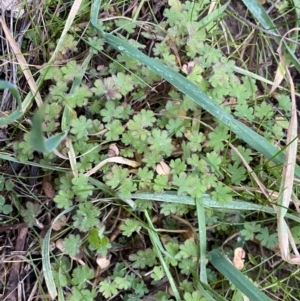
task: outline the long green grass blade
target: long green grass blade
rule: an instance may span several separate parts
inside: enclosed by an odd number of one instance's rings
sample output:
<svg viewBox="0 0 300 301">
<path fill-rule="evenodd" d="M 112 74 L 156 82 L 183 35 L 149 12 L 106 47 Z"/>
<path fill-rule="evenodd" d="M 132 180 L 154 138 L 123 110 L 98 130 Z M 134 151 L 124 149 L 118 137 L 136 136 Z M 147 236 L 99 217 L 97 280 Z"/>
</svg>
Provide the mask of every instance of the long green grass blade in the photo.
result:
<svg viewBox="0 0 300 301">
<path fill-rule="evenodd" d="M 28 161 L 22 162 L 18 160 L 10 155 L 9 154 L 0 152 L 0 160 L 3 160 L 11 162 L 23 164 L 29 166 L 34 166 L 48 170 L 63 172 L 65 172 L 69 171 L 69 169 L 60 167 L 58 166 L 54 166 L 43 164 L 37 163 L 33 161 Z"/>
<path fill-rule="evenodd" d="M 50 261 L 50 243 L 52 227 L 50 227 L 45 236 L 43 241 L 42 248 L 42 260 L 43 272 L 46 285 L 48 289 L 48 291 L 53 301 L 56 298 L 57 294 L 56 286 L 53 277 Z M 76 207 L 74 206 L 67 209 L 62 212 L 54 219 L 53 224 L 63 215 L 71 211 Z"/>
<path fill-rule="evenodd" d="M 198 26 L 199 24 L 199 29 L 202 29 L 207 28 L 208 25 L 212 24 L 212 26 L 216 26 L 215 25 L 213 22 L 221 17 L 223 12 L 225 11 L 230 2 L 228 2 L 223 5 L 219 7 L 200 20 L 199 21 Z"/>
<path fill-rule="evenodd" d="M 243 0 L 244 3 L 251 12 L 253 15 L 264 28 L 265 29 L 280 36 L 281 36 L 280 32 L 277 29 L 272 20 L 267 13 L 260 3 L 256 0 Z M 293 63 L 296 69 L 300 72 L 300 65 L 299 61 L 295 55 L 294 56 L 294 51 L 290 48 L 286 42 L 284 40 L 283 45 L 285 50 L 284 53 L 287 58 Z M 274 37 L 278 44 L 280 43 L 280 37 Z M 295 49 L 295 46 L 291 48 Z"/>
<path fill-rule="evenodd" d="M 203 296 L 209 301 L 227 301 L 227 300 L 216 292 L 208 285 L 204 283 L 202 283 L 196 278 L 195 280 L 195 275 L 193 275 L 195 281 L 198 289 Z"/>
<path fill-rule="evenodd" d="M 200 258 L 200 281 L 206 284 L 207 284 L 206 262 L 206 240 L 207 242 L 206 233 L 206 223 L 204 206 L 203 202 L 203 198 L 199 198 L 201 199 L 196 199 L 195 203 L 196 205 L 197 217 L 198 221 L 199 237 Z"/>
<path fill-rule="evenodd" d="M 242 292 L 252 301 L 271 301 L 271 299 L 262 292 L 245 276 L 241 272 L 235 268 L 231 262 L 227 259 L 217 250 L 214 250 L 209 253 L 210 261 L 215 268 L 225 277 L 230 281 Z"/>
<path fill-rule="evenodd" d="M 102 191 L 106 194 L 111 196 L 115 196 L 116 195 L 116 191 L 112 189 L 107 185 L 94 178 L 90 177 L 89 178 L 89 182 L 96 187 L 101 191 Z"/>
<path fill-rule="evenodd" d="M 31 139 L 31 144 L 37 151 L 44 152 L 50 152 L 54 150 L 61 142 L 67 135 L 67 131 L 61 132 L 63 133 L 58 133 L 49 138 L 46 139 L 43 134 L 42 128 L 43 118 L 43 110 L 39 109 L 35 114 L 32 120 Z"/>
<path fill-rule="evenodd" d="M 205 194 L 202 196 L 203 200 L 203 206 L 209 208 L 221 210 L 255 211 L 259 211 L 264 212 L 271 214 L 276 215 L 277 213 L 274 208 L 266 206 L 259 205 L 257 204 L 235 199 L 230 202 L 222 203 L 212 200 L 209 194 Z M 140 199 L 157 201 L 171 203 L 176 203 L 188 205 L 196 205 L 194 199 L 188 196 L 180 196 L 175 193 L 177 192 L 167 192 L 163 193 L 159 193 L 155 194 L 151 193 L 136 193 L 131 195 L 131 199 Z M 290 219 L 295 221 L 300 222 L 300 218 L 296 215 L 290 214 L 286 214 L 286 217 Z"/>
<path fill-rule="evenodd" d="M 153 246 L 156 251 L 156 253 L 164 270 L 174 294 L 176 301 L 180 301 L 181 300 L 176 284 L 168 266 L 164 259 L 162 255 L 162 253 L 166 254 L 166 251 L 164 250 L 160 240 L 155 230 L 150 217 L 147 211 L 144 211 L 144 213 L 148 222 L 149 226 L 150 227 L 148 232 Z"/>
<path fill-rule="evenodd" d="M 5 89 L 9 89 L 12 94 L 15 98 L 17 102 L 17 105 L 20 111 L 22 108 L 21 98 L 18 90 L 16 86 L 9 82 L 8 81 L 0 80 L 0 88 L 1 90 Z"/>
<path fill-rule="evenodd" d="M 153 71 L 161 76 L 171 83 L 179 90 L 188 96 L 204 109 L 219 120 L 221 122 L 226 125 L 241 139 L 248 143 L 252 147 L 276 163 L 283 163 L 285 158 L 284 154 L 279 149 L 272 145 L 264 138 L 245 125 L 234 118 L 215 103 L 201 90 L 194 84 L 177 72 L 155 60 L 150 58 L 125 41 L 110 34 L 106 34 L 106 40 L 112 47 L 144 64 Z M 300 168 L 298 167 L 297 173 L 300 175 Z"/>
<path fill-rule="evenodd" d="M 247 126 L 234 118 L 234 117 L 226 112 L 219 106 L 209 98 L 210 97 L 186 78 L 180 74 L 156 60 L 149 57 L 124 40 L 112 35 L 113 34 L 104 33 L 97 25 L 97 18 L 101 1 L 97 0 L 93 2 L 91 22 L 111 47 L 145 65 L 150 69 L 165 79 L 182 92 L 193 100 L 204 109 L 219 120 L 222 123 L 228 126 L 230 130 L 256 150 L 264 155 L 275 163 L 283 164 L 285 160 L 285 156 L 283 152 L 270 143 L 263 137 L 255 132 Z M 297 164 L 295 171 L 296 176 L 300 177 L 300 168 Z"/>
<path fill-rule="evenodd" d="M 17 104 L 17 110 L 13 112 L 7 117 L 0 117 L 0 126 L 5 125 L 11 124 L 12 123 L 16 120 L 22 117 L 22 104 L 20 95 L 18 90 L 16 86 L 9 82 L 8 81 L 0 80 L 0 90 L 9 89 L 12 94 L 16 100 Z"/>
</svg>

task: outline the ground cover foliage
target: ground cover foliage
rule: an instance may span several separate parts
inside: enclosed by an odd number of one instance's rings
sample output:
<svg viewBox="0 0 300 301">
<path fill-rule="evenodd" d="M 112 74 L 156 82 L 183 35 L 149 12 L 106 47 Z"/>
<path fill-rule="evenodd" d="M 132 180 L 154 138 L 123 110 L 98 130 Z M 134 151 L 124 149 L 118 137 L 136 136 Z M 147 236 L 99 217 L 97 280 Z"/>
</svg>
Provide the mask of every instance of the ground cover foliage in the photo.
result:
<svg viewBox="0 0 300 301">
<path fill-rule="evenodd" d="M 0 296 L 5 300 L 16 300 L 18 290 L 20 300 L 186 300 L 299 300 L 298 277 L 299 255 L 297 249 L 300 237 L 297 157 L 291 162 L 297 134 L 295 99 L 299 85 L 299 72 L 297 31 L 291 32 L 278 52 L 281 36 L 298 25 L 299 5 L 298 1 L 264 2 L 215 1 L 68 1 L 50 0 L 37 5 L 26 3 L 23 15 L 18 15 L 10 7 L 2 8 L 1 22 L 7 43 L 2 42 L 2 95 L 0 127 L 1 140 L 0 166 L 0 218 L 1 258 Z M 216 111 L 212 115 L 180 87 L 178 74 L 190 81 L 208 97 Z M 250 145 L 246 136 L 252 130 L 264 137 L 266 153 L 257 149 L 256 140 Z M 229 114 L 249 128 L 244 137 L 238 134 L 238 124 L 222 122 L 222 117 Z M 164 69 L 143 60 L 140 52 L 127 53 L 131 46 L 170 69 Z M 115 45 L 113 40 L 107 33 L 119 37 L 129 43 Z M 170 70 L 166 76 L 161 75 L 160 70 Z"/>
</svg>

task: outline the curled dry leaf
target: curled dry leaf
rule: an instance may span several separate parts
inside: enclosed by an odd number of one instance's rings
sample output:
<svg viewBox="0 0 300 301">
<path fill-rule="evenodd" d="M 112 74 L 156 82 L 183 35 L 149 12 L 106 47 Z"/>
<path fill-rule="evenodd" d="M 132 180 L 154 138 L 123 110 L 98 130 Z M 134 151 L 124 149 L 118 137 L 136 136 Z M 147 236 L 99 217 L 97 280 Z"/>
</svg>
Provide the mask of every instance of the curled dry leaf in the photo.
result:
<svg viewBox="0 0 300 301">
<path fill-rule="evenodd" d="M 108 157 L 112 157 L 119 156 L 119 150 L 116 144 L 114 143 L 113 143 L 109 145 L 108 156 Z"/>
<path fill-rule="evenodd" d="M 35 226 L 36 226 L 40 229 L 44 229 L 44 226 L 36 217 L 35 222 Z"/>
<path fill-rule="evenodd" d="M 233 265 L 239 270 L 241 270 L 244 266 L 245 256 L 246 254 L 244 250 L 240 247 L 238 248 L 236 248 L 234 252 L 234 257 L 232 261 Z"/>
<path fill-rule="evenodd" d="M 169 175 L 171 170 L 170 168 L 165 162 L 161 161 L 158 165 L 157 163 L 156 170 L 156 172 L 160 175 Z"/>
<path fill-rule="evenodd" d="M 51 252 L 55 250 L 54 249 L 56 248 L 56 243 L 54 241 L 50 241 L 49 248 Z"/>
<path fill-rule="evenodd" d="M 65 248 L 63 243 L 63 239 L 58 239 L 55 244 L 57 249 L 59 249 L 63 254 L 65 250 Z"/>
<path fill-rule="evenodd" d="M 169 6 L 176 10 L 176 11 L 180 12 L 182 9 L 181 2 L 178 0 L 168 0 L 168 2 Z"/>
<path fill-rule="evenodd" d="M 138 169 L 130 169 L 129 172 L 131 174 L 137 174 L 138 173 Z"/>
<path fill-rule="evenodd" d="M 100 269 L 103 270 L 107 268 L 110 264 L 110 259 L 108 259 L 108 258 L 104 256 L 104 257 L 99 255 L 96 260 L 97 263 Z"/>
<path fill-rule="evenodd" d="M 80 254 L 75 256 L 69 255 L 71 259 L 72 259 L 78 262 L 79 264 L 84 265 L 85 265 L 85 262 L 81 259 L 82 255 L 83 254 L 79 253 Z"/>
<path fill-rule="evenodd" d="M 103 65 L 98 65 L 96 69 L 97 71 L 101 71 L 106 67 Z"/>
<path fill-rule="evenodd" d="M 44 192 L 47 197 L 52 199 L 54 198 L 56 194 L 53 186 L 51 182 L 46 180 L 45 181 L 44 180 L 42 184 L 43 190 Z"/>
<path fill-rule="evenodd" d="M 225 99 L 222 104 L 228 106 L 233 107 L 231 108 L 235 108 L 237 104 L 237 98 L 233 97 L 229 97 Z"/>
<path fill-rule="evenodd" d="M 193 62 L 188 62 L 188 64 L 184 64 L 181 69 L 183 73 L 186 73 L 184 74 L 189 75 L 192 71 L 195 65 L 196 64 L 192 61 Z"/>
<path fill-rule="evenodd" d="M 168 288 L 168 291 L 169 295 L 173 297 L 174 295 L 173 289 L 172 289 L 170 285 Z"/>
<path fill-rule="evenodd" d="M 68 218 L 64 215 L 63 215 L 52 225 L 52 229 L 55 231 L 59 231 L 65 226 L 67 219 Z"/>
</svg>

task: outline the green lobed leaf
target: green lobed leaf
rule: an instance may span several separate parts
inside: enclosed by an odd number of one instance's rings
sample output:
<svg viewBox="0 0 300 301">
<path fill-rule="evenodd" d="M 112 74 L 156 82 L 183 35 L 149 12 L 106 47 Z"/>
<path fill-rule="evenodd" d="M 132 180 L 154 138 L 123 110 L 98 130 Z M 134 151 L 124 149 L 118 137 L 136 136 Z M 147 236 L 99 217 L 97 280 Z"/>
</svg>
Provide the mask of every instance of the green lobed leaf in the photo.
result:
<svg viewBox="0 0 300 301">
<path fill-rule="evenodd" d="M 91 21 L 93 25 L 110 46 L 122 53 L 132 58 L 145 65 L 150 69 L 168 81 L 179 90 L 189 97 L 204 109 L 224 124 L 242 140 L 274 162 L 283 164 L 285 161 L 285 156 L 282 150 L 279 149 L 270 143 L 263 137 L 255 132 L 247 126 L 234 118 L 233 116 L 226 112 L 211 99 L 200 89 L 186 78 L 172 69 L 164 65 L 158 61 L 149 57 L 131 45 L 125 40 L 119 38 L 111 34 L 104 33 L 102 29 L 98 27 L 97 20 L 101 2 L 100 0 L 95 0 L 92 5 L 92 10 Z M 297 165 L 295 169 L 295 175 L 300 177 L 300 167 Z"/>
</svg>

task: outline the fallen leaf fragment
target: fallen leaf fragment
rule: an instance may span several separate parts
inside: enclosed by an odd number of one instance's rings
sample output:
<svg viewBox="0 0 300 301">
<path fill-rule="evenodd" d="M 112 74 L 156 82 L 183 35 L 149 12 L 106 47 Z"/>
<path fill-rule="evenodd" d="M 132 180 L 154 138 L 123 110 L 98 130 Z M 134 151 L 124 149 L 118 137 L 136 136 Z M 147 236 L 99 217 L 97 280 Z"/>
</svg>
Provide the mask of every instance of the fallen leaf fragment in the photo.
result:
<svg viewBox="0 0 300 301">
<path fill-rule="evenodd" d="M 176 10 L 176 11 L 180 12 L 182 9 L 181 2 L 178 0 L 169 0 L 168 2 L 169 6 Z"/>
<path fill-rule="evenodd" d="M 52 229 L 55 231 L 60 231 L 66 224 L 67 217 L 64 215 L 63 215 L 52 225 Z"/>
<path fill-rule="evenodd" d="M 157 163 L 156 170 L 156 172 L 160 175 L 169 175 L 171 170 L 170 168 L 165 162 L 161 161 L 158 165 Z"/>
<path fill-rule="evenodd" d="M 102 257 L 104 256 L 98 256 L 96 260 L 97 263 L 100 269 L 102 270 L 106 268 L 110 265 L 110 258 L 109 260 L 106 256 Z"/>
<path fill-rule="evenodd" d="M 63 243 L 63 239 L 58 239 L 55 244 L 56 244 L 57 249 L 59 249 L 63 254 L 65 250 L 65 248 Z"/>
<path fill-rule="evenodd" d="M 244 266 L 245 257 L 246 253 L 241 247 L 239 247 L 235 249 L 234 253 L 234 257 L 232 261 L 233 265 L 239 270 L 243 270 L 242 269 Z"/>
<path fill-rule="evenodd" d="M 108 156 L 108 157 L 112 157 L 119 156 L 119 152 L 120 153 L 118 148 L 116 144 L 114 143 L 113 143 L 109 145 Z"/>
<path fill-rule="evenodd" d="M 55 197 L 56 193 L 54 188 L 51 182 L 47 180 L 44 180 L 42 184 L 43 190 L 45 194 L 48 198 L 53 199 Z"/>
</svg>

